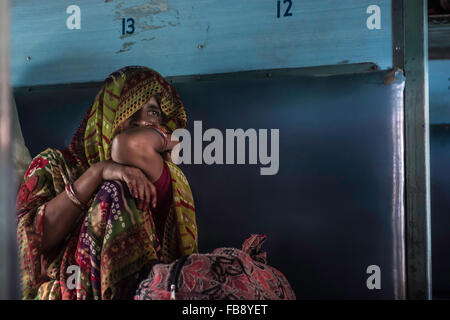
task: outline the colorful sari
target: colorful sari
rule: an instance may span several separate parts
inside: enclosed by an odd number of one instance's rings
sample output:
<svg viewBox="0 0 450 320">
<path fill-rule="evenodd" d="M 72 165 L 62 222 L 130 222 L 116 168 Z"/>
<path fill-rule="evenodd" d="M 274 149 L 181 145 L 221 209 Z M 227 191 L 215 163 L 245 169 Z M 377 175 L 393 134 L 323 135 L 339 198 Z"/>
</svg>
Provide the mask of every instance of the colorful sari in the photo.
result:
<svg viewBox="0 0 450 320">
<path fill-rule="evenodd" d="M 120 181 L 104 181 L 94 193 L 89 203 L 89 209 L 81 214 L 71 232 L 59 246 L 44 254 L 42 250 L 43 220 L 46 204 L 64 190 L 66 184 L 74 181 L 93 164 L 110 158 L 111 142 L 119 125 L 146 103 L 151 96 L 157 95 L 166 120 L 164 129 L 169 132 L 186 126 L 186 117 L 183 105 L 178 95 L 169 83 L 155 71 L 141 67 L 126 67 L 111 74 L 105 81 L 73 138 L 68 149 L 60 150 L 48 148 L 33 159 L 25 175 L 16 200 L 16 209 L 18 216 L 17 234 L 22 275 L 23 299 L 131 299 L 140 282 L 147 277 L 153 265 L 158 262 L 169 263 L 184 255 L 198 252 L 197 231 L 194 202 L 188 181 L 180 169 L 170 162 L 166 162 L 170 172 L 173 198 L 172 205 L 164 226 L 164 235 L 160 240 L 156 233 L 151 211 L 145 212 L 139 210 L 126 185 Z"/>
</svg>

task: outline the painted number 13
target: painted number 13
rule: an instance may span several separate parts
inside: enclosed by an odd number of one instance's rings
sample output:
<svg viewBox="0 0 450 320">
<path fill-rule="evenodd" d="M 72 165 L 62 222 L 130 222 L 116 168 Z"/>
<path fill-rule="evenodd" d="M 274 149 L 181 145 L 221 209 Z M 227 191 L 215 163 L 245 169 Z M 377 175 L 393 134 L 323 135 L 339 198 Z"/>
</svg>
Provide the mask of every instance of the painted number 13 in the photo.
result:
<svg viewBox="0 0 450 320">
<path fill-rule="evenodd" d="M 135 30 L 134 23 L 135 22 L 133 18 L 129 18 L 127 19 L 123 18 L 122 21 L 122 33 L 124 36 L 126 32 L 126 34 L 130 34 L 134 33 Z M 126 26 L 126 22 L 128 23 Z"/>
<path fill-rule="evenodd" d="M 292 16 L 292 13 L 290 12 L 292 5 L 292 0 L 283 0 L 283 4 L 287 4 L 287 6 L 283 16 L 285 17 Z M 281 14 L 281 0 L 277 1 L 277 18 L 280 18 Z"/>
</svg>

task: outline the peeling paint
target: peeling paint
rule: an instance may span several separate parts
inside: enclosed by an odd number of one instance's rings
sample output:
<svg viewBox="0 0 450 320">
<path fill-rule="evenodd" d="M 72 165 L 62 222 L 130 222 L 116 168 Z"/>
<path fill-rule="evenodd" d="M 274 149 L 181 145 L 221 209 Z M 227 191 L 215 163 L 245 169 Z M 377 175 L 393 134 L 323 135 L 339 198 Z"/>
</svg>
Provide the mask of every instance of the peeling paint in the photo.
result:
<svg viewBox="0 0 450 320">
<path fill-rule="evenodd" d="M 201 45 L 200 43 L 197 47 L 199 48 L 197 49 L 202 49 L 207 45 L 208 41 L 208 33 L 210 29 L 210 25 L 209 22 L 206 30 L 206 33 L 205 40 Z"/>
<path fill-rule="evenodd" d="M 390 84 L 395 81 L 398 80 L 395 76 L 398 69 L 399 68 L 395 68 L 389 72 L 385 74 L 383 81 L 384 84 L 386 85 Z"/>
<path fill-rule="evenodd" d="M 135 18 L 135 19 L 146 18 L 150 15 L 154 15 L 169 11 L 168 0 L 152 0 L 148 2 L 141 5 L 138 5 L 126 8 L 123 9 L 122 14 L 126 16 L 131 16 Z"/>
<path fill-rule="evenodd" d="M 135 32 L 132 34 L 123 35 L 119 38 L 123 39 L 129 36 L 133 36 L 146 31 L 160 29 L 169 26 L 174 27 L 180 25 L 179 11 L 169 7 L 169 0 L 151 0 L 143 4 L 126 7 L 127 3 L 123 1 L 116 5 L 116 9 L 121 9 L 115 11 L 115 15 L 114 20 L 121 20 L 124 18 L 134 18 Z M 157 17 L 161 14 L 163 14 L 163 19 Z M 121 8 L 123 4 L 124 8 Z"/>
<path fill-rule="evenodd" d="M 116 54 L 119 53 L 125 52 L 130 50 L 135 43 L 136 42 L 126 42 L 124 43 L 123 43 L 122 47 L 123 48 L 118 51 L 116 51 Z"/>
<path fill-rule="evenodd" d="M 161 26 L 155 25 L 149 25 L 145 22 L 140 24 L 140 28 L 144 30 L 151 30 L 160 29 L 166 27 L 166 25 L 159 25 Z"/>
<path fill-rule="evenodd" d="M 121 35 L 120 38 L 121 40 L 122 38 L 122 40 L 126 38 L 131 37 L 134 35 L 132 34 L 123 34 L 125 35 Z"/>
</svg>

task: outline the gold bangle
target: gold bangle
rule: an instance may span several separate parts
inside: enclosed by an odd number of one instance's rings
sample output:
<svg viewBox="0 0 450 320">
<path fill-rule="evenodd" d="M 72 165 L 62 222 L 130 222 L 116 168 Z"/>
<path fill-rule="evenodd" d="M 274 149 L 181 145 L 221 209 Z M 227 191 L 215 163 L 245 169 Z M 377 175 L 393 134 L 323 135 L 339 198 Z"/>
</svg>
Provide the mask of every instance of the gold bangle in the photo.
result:
<svg viewBox="0 0 450 320">
<path fill-rule="evenodd" d="M 87 206 L 80 201 L 77 197 L 74 191 L 72 182 L 70 183 L 65 186 L 66 195 L 67 194 L 69 198 L 77 207 L 83 211 L 87 210 Z"/>
</svg>

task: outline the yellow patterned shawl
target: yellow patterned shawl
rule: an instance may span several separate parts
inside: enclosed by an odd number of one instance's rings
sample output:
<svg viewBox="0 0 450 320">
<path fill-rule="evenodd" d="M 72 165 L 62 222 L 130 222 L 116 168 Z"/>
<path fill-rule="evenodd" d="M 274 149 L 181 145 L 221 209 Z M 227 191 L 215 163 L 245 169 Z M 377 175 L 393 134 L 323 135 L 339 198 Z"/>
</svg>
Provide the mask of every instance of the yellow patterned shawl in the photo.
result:
<svg viewBox="0 0 450 320">
<path fill-rule="evenodd" d="M 159 96 L 159 103 L 166 120 L 163 127 L 168 134 L 178 128 L 186 128 L 186 115 L 183 104 L 177 92 L 160 74 L 149 68 L 138 66 L 129 66 L 112 73 L 106 80 L 96 97 L 91 109 L 84 136 L 85 155 L 90 165 L 100 161 L 111 159 L 111 144 L 120 124 L 145 105 L 152 96 Z M 187 254 L 198 251 L 197 228 L 192 194 L 187 181 L 182 172 L 176 165 L 167 162 L 171 173 L 174 195 L 174 205 L 181 238 L 181 252 Z"/>
<path fill-rule="evenodd" d="M 16 202 L 16 211 L 18 215 L 18 242 L 22 273 L 23 294 L 25 299 L 35 298 L 42 299 L 108 299 L 120 297 L 119 281 L 126 281 L 133 271 L 156 259 L 154 248 L 130 248 L 133 252 L 132 261 L 113 262 L 119 258 L 106 253 L 113 249 L 126 234 L 104 241 L 101 249 L 103 266 L 99 271 L 98 279 L 102 279 L 101 293 L 91 285 L 89 270 L 81 276 L 86 282 L 81 289 L 69 290 L 66 285 L 69 275 L 66 269 L 75 263 L 77 244 L 82 236 L 81 223 L 69 236 L 65 243 L 50 256 L 43 256 L 42 249 L 43 216 L 46 203 L 65 190 L 64 186 L 67 182 L 76 180 L 89 166 L 97 162 L 110 159 L 110 147 L 115 131 L 122 122 L 142 107 L 151 96 L 158 94 L 162 111 L 166 117 L 165 129 L 169 132 L 186 126 L 186 117 L 183 105 L 178 95 L 169 83 L 155 71 L 142 67 L 126 67 L 113 73 L 106 79 L 84 119 L 73 138 L 68 150 L 47 149 L 35 157 L 25 175 Z M 196 219 L 193 197 L 188 183 L 182 171 L 174 164 L 166 162 L 170 171 L 173 194 L 173 204 L 165 228 L 166 232 L 162 241 L 162 262 L 169 263 L 180 256 L 198 252 Z M 90 222 L 101 209 L 101 204 L 93 204 L 86 215 L 84 221 Z M 152 231 L 148 223 L 140 223 L 137 229 L 151 237 Z M 142 213 L 130 201 L 131 214 L 142 220 Z M 152 241 L 145 238 L 145 242 L 151 246 Z M 138 257 L 133 256 L 143 253 Z"/>
<path fill-rule="evenodd" d="M 138 110 L 153 96 L 158 95 L 161 109 L 167 119 L 165 125 L 165 129 L 170 132 L 178 128 L 186 128 L 186 116 L 183 105 L 179 96 L 170 84 L 158 73 L 150 69 L 142 67 L 126 67 L 111 74 L 105 81 L 104 85 L 99 92 L 96 97 L 90 113 L 85 132 L 85 154 L 90 165 L 97 162 L 110 159 L 110 154 L 111 142 L 120 124 L 127 119 Z"/>
</svg>

